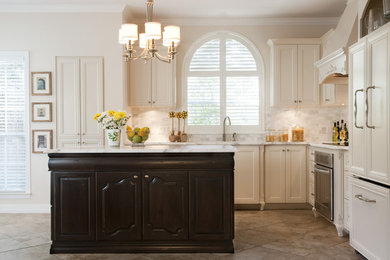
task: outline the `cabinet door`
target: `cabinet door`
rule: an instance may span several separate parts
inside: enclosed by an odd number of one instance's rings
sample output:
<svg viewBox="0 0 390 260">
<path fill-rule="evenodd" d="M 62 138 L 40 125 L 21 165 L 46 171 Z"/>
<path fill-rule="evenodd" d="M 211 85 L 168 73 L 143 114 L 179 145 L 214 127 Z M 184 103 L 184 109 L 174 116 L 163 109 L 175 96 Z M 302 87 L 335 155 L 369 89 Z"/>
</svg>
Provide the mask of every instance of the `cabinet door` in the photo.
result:
<svg viewBox="0 0 390 260">
<path fill-rule="evenodd" d="M 80 144 L 80 137 L 81 133 L 80 124 L 80 70 L 78 57 L 56 57 L 56 64 L 57 86 L 57 111 L 58 115 L 57 120 L 57 135 L 58 141 L 57 143 L 59 148 L 63 148 Z"/>
<path fill-rule="evenodd" d="M 274 47 L 274 104 L 277 106 L 287 106 L 296 105 L 298 101 L 297 84 L 297 67 L 298 63 L 297 56 L 298 49 L 297 45 L 278 45 Z"/>
<path fill-rule="evenodd" d="M 141 240 L 142 236 L 141 199 L 142 201 L 141 186 L 141 174 L 138 172 L 97 172 L 97 240 L 119 240 L 123 241 L 132 240 Z"/>
<path fill-rule="evenodd" d="M 156 60 L 152 60 L 152 106 L 157 107 L 171 107 L 175 106 L 175 102 L 176 98 L 175 93 L 175 87 L 176 83 L 175 76 L 175 68 L 176 64 L 175 60 L 170 63 L 167 63 Z"/>
<path fill-rule="evenodd" d="M 314 105 L 319 103 L 319 87 L 317 81 L 317 75 L 314 63 L 319 60 L 320 54 L 320 45 L 298 45 L 298 74 L 297 78 L 298 82 L 298 103 L 302 105 Z"/>
<path fill-rule="evenodd" d="M 365 42 L 361 42 L 350 49 L 349 54 L 349 71 L 350 99 L 349 105 L 350 117 L 352 121 L 349 128 L 350 157 L 351 171 L 355 174 L 362 176 L 364 176 L 365 162 L 366 154 L 364 129 L 365 127 L 365 102 L 364 98 L 366 66 Z"/>
<path fill-rule="evenodd" d="M 369 83 L 366 89 L 366 95 L 368 116 L 366 119 L 366 148 L 367 152 L 366 173 L 369 178 L 385 183 L 390 184 L 390 173 L 388 163 L 390 159 L 389 154 L 390 142 L 389 121 L 389 91 L 388 89 L 390 73 L 389 68 L 389 41 L 387 32 L 386 32 L 367 38 L 367 42 L 368 71 L 369 75 L 368 80 Z"/>
<path fill-rule="evenodd" d="M 234 186 L 235 184 L 234 192 L 235 204 L 257 204 L 260 202 L 259 191 L 259 185 L 260 187 L 259 178 L 260 174 L 259 169 L 259 146 L 237 146 L 236 148 L 238 149 L 235 154 L 235 163 Z"/>
<path fill-rule="evenodd" d="M 267 146 L 265 150 L 265 202 L 270 203 L 285 203 L 286 193 L 286 146 L 276 146 Z"/>
<path fill-rule="evenodd" d="M 143 240 L 188 240 L 188 174 L 184 171 L 171 171 L 151 170 L 143 173 Z"/>
<path fill-rule="evenodd" d="M 80 57 L 80 84 L 81 114 L 80 112 L 81 120 L 81 130 L 82 142 L 86 142 L 87 139 L 103 139 L 103 132 L 102 127 L 99 126 L 93 118 L 96 113 L 103 111 L 103 57 Z"/>
<path fill-rule="evenodd" d="M 230 226 L 234 219 L 233 185 L 233 172 L 228 171 L 224 172 L 206 172 L 194 171 L 189 173 L 189 192 L 190 196 L 189 200 L 190 206 L 190 235 L 189 240 L 223 240 L 232 239 L 234 235 L 234 226 Z"/>
<path fill-rule="evenodd" d="M 328 105 L 335 104 L 335 84 L 322 84 L 321 87 L 321 104 Z"/>
<path fill-rule="evenodd" d="M 307 164 L 306 147 L 304 146 L 292 146 L 288 146 L 286 149 L 286 203 L 306 203 L 306 194 L 307 172 L 306 168 Z"/>
<path fill-rule="evenodd" d="M 150 60 L 147 64 L 143 59 L 138 59 L 140 60 L 131 61 L 129 68 L 130 72 L 128 81 L 130 85 L 130 89 L 129 94 L 130 94 L 129 101 L 129 106 L 151 106 L 152 102 L 151 83 L 152 63 Z"/>
<path fill-rule="evenodd" d="M 390 198 L 389 189 L 384 188 L 358 179 L 353 179 L 351 187 L 352 191 L 351 192 L 351 222 L 352 226 L 350 231 L 350 242 L 352 246 L 362 254 L 369 259 L 390 259 L 390 228 L 389 224 L 390 212 Z"/>
<path fill-rule="evenodd" d="M 64 172 L 52 172 L 52 184 L 54 188 L 51 192 L 53 205 L 52 224 L 54 228 L 53 233 L 53 240 L 61 241 L 68 240 L 81 240 L 85 241 L 90 240 L 95 240 L 95 185 L 94 173 L 84 173 L 74 172 L 70 173 Z"/>
</svg>

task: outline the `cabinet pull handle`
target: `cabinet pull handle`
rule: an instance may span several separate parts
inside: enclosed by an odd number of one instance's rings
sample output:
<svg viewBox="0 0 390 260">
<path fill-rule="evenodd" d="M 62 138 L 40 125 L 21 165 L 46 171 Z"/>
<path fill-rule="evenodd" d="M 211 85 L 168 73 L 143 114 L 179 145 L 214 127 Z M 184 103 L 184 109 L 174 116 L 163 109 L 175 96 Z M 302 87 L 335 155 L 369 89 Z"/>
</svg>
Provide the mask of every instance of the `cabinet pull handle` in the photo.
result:
<svg viewBox="0 0 390 260">
<path fill-rule="evenodd" d="M 354 124 L 355 128 L 363 129 L 363 126 L 358 126 L 356 122 L 357 118 L 357 112 L 358 114 L 357 108 L 358 110 L 357 105 L 357 93 L 359 92 L 363 92 L 363 89 L 359 89 L 354 92 Z"/>
<path fill-rule="evenodd" d="M 133 176 L 134 179 L 138 179 L 138 176 L 136 175 Z"/>
<path fill-rule="evenodd" d="M 147 179 L 149 178 L 149 175 L 147 175 L 143 176 Z"/>
<path fill-rule="evenodd" d="M 368 97 L 368 93 L 370 89 L 374 89 L 377 87 L 373 86 L 369 86 L 366 90 L 366 124 L 367 128 L 375 129 L 375 126 L 369 125 L 368 122 L 369 110 Z"/>
<path fill-rule="evenodd" d="M 373 200 L 363 197 L 363 195 L 359 194 L 360 195 L 355 195 L 355 199 L 356 198 L 365 202 L 370 203 L 376 203 L 376 200 Z"/>
</svg>

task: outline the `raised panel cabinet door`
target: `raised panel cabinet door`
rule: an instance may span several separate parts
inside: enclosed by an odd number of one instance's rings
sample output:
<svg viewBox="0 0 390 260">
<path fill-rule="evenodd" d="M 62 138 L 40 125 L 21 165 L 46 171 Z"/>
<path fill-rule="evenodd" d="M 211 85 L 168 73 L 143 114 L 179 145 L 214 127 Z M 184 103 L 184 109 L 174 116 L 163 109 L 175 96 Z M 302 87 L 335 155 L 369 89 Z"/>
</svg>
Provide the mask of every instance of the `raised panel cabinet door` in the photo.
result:
<svg viewBox="0 0 390 260">
<path fill-rule="evenodd" d="M 80 97 L 81 101 L 81 114 L 80 112 L 81 120 L 81 142 L 85 138 L 103 139 L 103 129 L 98 125 L 94 119 L 94 115 L 103 111 L 104 107 L 103 106 L 103 57 L 80 57 L 80 83 L 81 93 Z"/>
<path fill-rule="evenodd" d="M 142 58 L 137 60 L 133 61 L 129 64 L 129 69 L 130 71 L 128 80 L 129 84 L 129 95 L 130 93 L 129 102 L 129 106 L 152 106 L 152 95 L 151 91 L 152 85 L 151 78 L 152 80 L 152 66 L 150 61 L 146 63 Z"/>
<path fill-rule="evenodd" d="M 122 241 L 131 240 L 142 240 L 142 212 L 141 208 L 142 196 L 141 189 L 142 185 L 140 172 L 133 171 L 135 172 L 97 172 L 97 240 L 118 240 Z"/>
<path fill-rule="evenodd" d="M 306 194 L 307 182 L 307 165 L 306 146 L 292 146 L 287 146 L 286 149 L 286 203 L 305 203 L 307 200 Z"/>
<path fill-rule="evenodd" d="M 227 171 L 216 172 L 198 171 L 191 171 L 189 174 L 189 189 L 190 199 L 189 197 L 190 209 L 189 223 L 190 233 L 189 240 L 226 240 L 234 238 L 234 224 L 232 227 L 231 223 L 234 223 L 234 200 L 232 192 L 233 190 L 233 172 Z"/>
<path fill-rule="evenodd" d="M 176 94 L 175 96 L 176 87 L 175 72 L 176 62 L 174 59 L 171 63 L 167 63 L 156 60 L 152 60 L 152 106 L 157 107 L 171 107 L 175 106 L 176 102 Z"/>
<path fill-rule="evenodd" d="M 234 192 L 235 204 L 258 204 L 260 201 L 259 189 L 260 187 L 259 179 L 260 175 L 259 162 L 259 146 L 238 146 L 235 148 L 239 149 L 235 152 L 235 163 L 234 186 L 235 184 Z"/>
<path fill-rule="evenodd" d="M 353 178 L 351 182 L 351 213 L 350 244 L 364 256 L 370 259 L 390 259 L 390 228 L 389 224 L 390 212 L 390 198 L 389 189 L 357 179 Z"/>
<path fill-rule="evenodd" d="M 148 170 L 143 173 L 142 181 L 143 183 L 143 240 L 188 240 L 188 173 L 185 171 L 178 171 Z"/>
<path fill-rule="evenodd" d="M 317 81 L 317 73 L 315 68 L 314 63 L 319 60 L 320 56 L 320 45 L 298 45 L 298 74 L 297 78 L 298 82 L 298 104 L 303 105 L 315 105 L 319 103 L 319 87 Z"/>
<path fill-rule="evenodd" d="M 286 202 L 286 147 L 284 146 L 274 145 L 276 146 L 267 146 L 265 149 L 265 203 L 282 203 Z"/>
<path fill-rule="evenodd" d="M 365 175 L 365 161 L 366 156 L 365 139 L 365 131 L 364 133 L 365 125 L 365 94 L 364 94 L 366 82 L 366 45 L 364 40 L 350 48 L 349 53 L 349 86 L 350 91 L 349 96 L 349 117 L 352 121 L 349 128 L 350 162 L 350 169 L 353 173 L 361 176 Z"/>
<path fill-rule="evenodd" d="M 54 189 L 52 189 L 53 215 L 52 213 L 53 240 L 59 241 L 80 240 L 86 241 L 95 240 L 95 180 L 94 173 L 85 172 L 87 173 L 74 172 L 70 173 L 64 172 L 51 172 L 52 180 Z"/>
<path fill-rule="evenodd" d="M 372 37 L 367 37 L 367 47 L 368 69 L 369 76 L 366 91 L 367 108 L 366 129 L 366 146 L 367 152 L 366 173 L 368 177 L 377 181 L 390 184 L 389 157 L 390 142 L 389 121 L 389 79 L 390 75 L 389 56 L 389 37 L 387 31 L 380 34 L 376 34 Z"/>
<path fill-rule="evenodd" d="M 80 127 L 80 83 L 79 76 L 80 78 L 79 59 L 76 57 L 56 57 L 56 68 L 57 90 L 57 130 L 58 146 L 61 148 L 65 147 L 70 143 L 74 143 L 79 144 L 81 131 Z"/>
<path fill-rule="evenodd" d="M 292 106 L 298 104 L 297 74 L 298 56 L 297 58 L 298 46 L 296 45 L 276 45 L 274 51 L 275 51 L 274 56 L 274 104 L 277 106 Z"/>
</svg>

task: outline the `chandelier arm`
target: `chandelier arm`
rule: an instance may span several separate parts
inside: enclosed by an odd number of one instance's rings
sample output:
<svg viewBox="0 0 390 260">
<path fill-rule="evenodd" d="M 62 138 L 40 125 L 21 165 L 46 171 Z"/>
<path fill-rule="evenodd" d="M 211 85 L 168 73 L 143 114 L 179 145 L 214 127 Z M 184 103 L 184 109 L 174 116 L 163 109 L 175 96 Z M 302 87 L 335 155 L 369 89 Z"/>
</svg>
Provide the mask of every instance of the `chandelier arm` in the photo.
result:
<svg viewBox="0 0 390 260">
<path fill-rule="evenodd" d="M 156 56 L 158 60 L 168 63 L 171 63 L 172 59 L 173 58 L 165 57 L 161 55 L 157 52 L 156 51 L 155 56 Z"/>
<path fill-rule="evenodd" d="M 150 59 L 151 58 L 146 59 L 147 56 L 145 55 L 147 52 L 147 48 L 142 49 L 144 50 L 137 56 L 128 58 L 131 60 L 137 60 L 141 58 L 145 59 L 146 60 Z"/>
</svg>

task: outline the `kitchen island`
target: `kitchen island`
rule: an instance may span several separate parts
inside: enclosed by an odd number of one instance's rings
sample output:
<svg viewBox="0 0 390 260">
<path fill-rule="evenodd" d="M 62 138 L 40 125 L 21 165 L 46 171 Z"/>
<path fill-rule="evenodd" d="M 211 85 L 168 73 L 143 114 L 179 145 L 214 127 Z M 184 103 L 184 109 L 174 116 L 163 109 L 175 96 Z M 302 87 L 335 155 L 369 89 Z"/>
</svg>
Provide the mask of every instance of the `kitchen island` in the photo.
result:
<svg viewBox="0 0 390 260">
<path fill-rule="evenodd" d="M 126 147 L 118 148 L 81 148 L 54 150 L 49 153 L 49 169 L 51 173 L 51 253 L 129 253 L 148 252 L 152 253 L 171 252 L 233 252 L 234 224 L 234 147 L 227 145 L 204 145 L 160 146 L 156 145 L 137 148 Z"/>
</svg>

